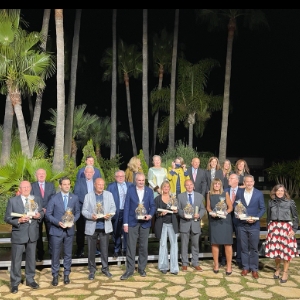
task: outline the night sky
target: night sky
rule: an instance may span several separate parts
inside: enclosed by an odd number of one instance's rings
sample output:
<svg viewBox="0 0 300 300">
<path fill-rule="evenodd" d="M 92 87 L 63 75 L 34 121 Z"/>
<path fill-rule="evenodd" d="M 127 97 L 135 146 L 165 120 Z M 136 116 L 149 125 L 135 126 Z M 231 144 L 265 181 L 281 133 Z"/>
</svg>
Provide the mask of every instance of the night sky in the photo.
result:
<svg viewBox="0 0 300 300">
<path fill-rule="evenodd" d="M 284 160 L 299 159 L 299 131 L 300 59 L 300 9 L 263 9 L 270 27 L 270 30 L 251 31 L 242 27 L 238 27 L 238 36 L 234 39 L 233 49 L 230 99 L 231 103 L 231 112 L 229 117 L 227 157 L 264 157 L 266 166 Z M 110 115 L 111 82 L 103 83 L 100 63 L 104 50 L 112 45 L 112 9 L 83 9 L 81 23 L 80 52 L 85 58 L 85 63 L 80 63 L 77 78 L 76 105 L 87 103 L 87 112 L 101 116 Z M 181 9 L 179 13 L 179 44 L 184 46 L 185 58 L 193 63 L 205 58 L 212 58 L 220 61 L 221 67 L 212 72 L 208 82 L 208 89 L 215 94 L 223 94 L 227 40 L 227 31 L 217 32 L 208 32 L 206 26 L 197 21 L 193 9 Z M 142 10 L 119 9 L 117 17 L 117 35 L 124 40 L 126 44 L 142 44 Z M 194 138 L 194 146 L 199 151 L 209 151 L 218 156 L 221 126 L 221 112 L 215 112 L 207 123 L 203 138 Z M 41 128 L 38 134 L 40 141 L 51 147 L 54 136 L 49 137 L 48 129 L 42 124 L 44 120 L 49 118 L 48 108 L 56 108 L 56 75 L 47 84 L 43 100 L 43 106 L 40 124 Z M 159 33 L 165 26 L 169 33 L 173 32 L 175 10 L 148 9 L 148 25 L 149 43 L 154 33 Z M 141 102 L 142 88 L 141 81 L 131 79 L 130 85 L 136 140 L 138 149 L 142 148 L 141 132 L 142 112 Z M 126 96 L 123 82 L 118 88 L 118 116 L 122 129 L 128 131 Z M 43 9 L 22 9 L 23 18 L 30 23 L 29 30 L 41 30 Z M 75 9 L 64 10 L 65 38 L 72 37 Z M 127 162 L 132 155 L 127 149 L 131 142 L 120 144 L 119 151 Z M 188 130 L 176 127 L 176 140 L 188 141 Z M 55 30 L 54 13 L 52 9 L 50 23 L 50 34 L 55 41 Z M 157 83 L 149 72 L 150 79 L 148 89 L 149 93 Z M 3 123 L 5 96 L 0 96 L 2 100 L 0 123 Z M 166 151 L 167 142 L 158 148 L 157 153 Z M 27 101 L 23 102 L 25 118 Z M 103 152 L 109 157 L 109 148 Z M 152 130 L 150 126 L 150 135 L 152 140 Z"/>
</svg>

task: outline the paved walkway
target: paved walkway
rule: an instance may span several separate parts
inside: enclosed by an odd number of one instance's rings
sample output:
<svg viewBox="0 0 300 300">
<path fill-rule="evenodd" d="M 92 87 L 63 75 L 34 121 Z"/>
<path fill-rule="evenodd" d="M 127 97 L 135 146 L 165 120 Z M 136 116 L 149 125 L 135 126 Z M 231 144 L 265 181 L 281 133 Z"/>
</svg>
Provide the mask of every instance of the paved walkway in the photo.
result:
<svg viewBox="0 0 300 300">
<path fill-rule="evenodd" d="M 63 285 L 62 276 L 57 287 L 51 285 L 52 277 L 50 268 L 40 268 L 36 274 L 36 280 L 39 284 L 40 288 L 36 290 L 31 289 L 23 284 L 19 284 L 19 292 L 16 294 L 10 294 L 9 277 L 9 271 L 5 269 L 0 270 L 0 299 L 35 299 L 40 300 L 55 299 L 59 300 L 74 299 L 82 299 L 89 300 L 104 299 L 113 300 L 120 299 L 124 300 L 131 299 L 155 300 L 164 299 L 168 300 L 183 299 L 205 299 L 239 299 L 243 300 L 260 299 L 277 299 L 275 300 L 288 299 L 293 300 L 300 299 L 300 258 L 294 259 L 291 263 L 288 282 L 283 284 L 273 278 L 274 271 L 273 266 L 274 261 L 266 258 L 260 259 L 263 268 L 259 271 L 260 278 L 257 280 L 253 279 L 250 274 L 244 278 L 240 274 L 241 270 L 234 266 L 232 275 L 228 276 L 225 275 L 225 269 L 220 269 L 219 274 L 214 274 L 212 270 L 212 259 L 200 260 L 200 264 L 204 271 L 200 272 L 195 271 L 190 267 L 187 272 L 180 271 L 177 276 L 169 273 L 165 275 L 160 272 L 157 268 L 157 263 L 148 263 L 147 268 L 147 277 L 142 277 L 136 272 L 134 276 L 125 281 L 120 280 L 120 276 L 124 273 L 125 265 L 118 266 L 114 264 L 110 265 L 110 272 L 114 275 L 110 279 L 105 277 L 102 273 L 97 272 L 95 279 L 91 281 L 87 279 L 88 275 L 87 266 L 72 266 L 72 272 L 70 275 L 71 283 L 67 285 Z M 62 274 L 63 268 L 60 269 Z"/>
</svg>

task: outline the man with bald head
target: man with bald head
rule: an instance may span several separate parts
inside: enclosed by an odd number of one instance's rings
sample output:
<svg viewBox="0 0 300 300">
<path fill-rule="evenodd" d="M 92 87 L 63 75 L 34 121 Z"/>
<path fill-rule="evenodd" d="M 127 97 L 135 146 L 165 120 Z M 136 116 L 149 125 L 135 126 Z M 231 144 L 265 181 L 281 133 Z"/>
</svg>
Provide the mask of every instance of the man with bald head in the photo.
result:
<svg viewBox="0 0 300 300">
<path fill-rule="evenodd" d="M 34 201 L 38 206 L 33 216 L 29 216 L 25 214 L 26 208 L 33 198 L 31 195 L 31 185 L 29 181 L 21 181 L 19 188 L 19 195 L 11 198 L 8 200 L 4 219 L 6 223 L 10 224 L 12 226 L 11 237 L 11 269 L 10 273 L 11 291 L 13 293 L 18 293 L 18 286 L 21 281 L 21 267 L 24 248 L 26 249 L 25 268 L 26 285 L 34 289 L 39 288 L 39 285 L 34 281 L 36 266 L 36 247 L 39 236 L 39 223 L 44 216 L 44 214 L 41 203 L 41 197 L 35 196 Z M 12 213 L 16 213 L 20 216 L 12 216 Z"/>
<path fill-rule="evenodd" d="M 109 271 L 108 258 L 109 236 L 113 229 L 111 219 L 116 212 L 116 208 L 112 193 L 108 191 L 104 190 L 105 182 L 102 178 L 96 178 L 94 184 L 94 190 L 85 195 L 82 211 L 82 215 L 86 218 L 85 231 L 88 247 L 88 264 L 89 274 L 88 279 L 93 280 L 95 276 L 96 268 L 95 258 L 96 242 L 99 237 L 100 241 L 101 263 L 102 267 L 101 270 L 104 275 L 109 278 L 113 276 Z M 99 216 L 95 210 L 96 206 L 102 207 L 103 214 Z"/>
</svg>

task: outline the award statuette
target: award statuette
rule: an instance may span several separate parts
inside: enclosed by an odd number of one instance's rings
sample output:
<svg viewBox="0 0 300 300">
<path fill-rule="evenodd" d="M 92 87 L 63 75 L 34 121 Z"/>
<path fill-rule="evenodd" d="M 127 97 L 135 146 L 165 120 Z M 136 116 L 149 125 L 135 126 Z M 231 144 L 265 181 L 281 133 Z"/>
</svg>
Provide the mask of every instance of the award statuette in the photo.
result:
<svg viewBox="0 0 300 300">
<path fill-rule="evenodd" d="M 62 216 L 61 221 L 65 226 L 66 227 L 72 227 L 74 224 L 74 216 L 72 212 L 72 208 L 67 207 L 67 208 L 64 215 Z"/>
<path fill-rule="evenodd" d="M 28 200 L 26 204 L 25 205 L 25 212 L 24 210 L 25 215 L 29 216 L 30 217 L 34 216 L 37 213 L 38 209 L 38 204 L 34 201 L 34 197 L 33 195 L 29 195 L 28 198 Z"/>
<path fill-rule="evenodd" d="M 135 211 L 136 217 L 139 220 L 145 220 L 145 217 L 147 213 L 147 211 L 144 206 L 143 203 L 139 203 Z"/>
<path fill-rule="evenodd" d="M 237 202 L 237 205 L 235 207 L 234 212 L 235 216 L 240 219 L 246 218 L 247 216 L 247 212 L 246 207 L 242 204 L 240 199 L 235 201 Z"/>
<path fill-rule="evenodd" d="M 212 212 L 209 213 L 210 215 L 219 217 L 220 218 L 226 218 L 227 212 L 227 206 L 225 202 L 225 197 L 220 196 L 219 198 L 220 200 L 215 206 Z"/>
<path fill-rule="evenodd" d="M 171 207 L 170 205 L 171 210 L 177 210 L 178 208 L 178 201 L 176 195 L 176 193 L 171 193 L 171 197 L 170 195 L 171 201 L 170 201 L 171 203 Z"/>
<path fill-rule="evenodd" d="M 194 210 L 193 206 L 189 203 L 187 203 L 183 210 L 184 212 L 184 217 L 187 219 L 192 219 L 194 214 Z"/>
<path fill-rule="evenodd" d="M 96 202 L 96 204 L 94 208 L 94 213 L 96 214 L 97 218 L 103 218 L 104 216 L 104 212 L 103 203 L 101 202 Z"/>
</svg>

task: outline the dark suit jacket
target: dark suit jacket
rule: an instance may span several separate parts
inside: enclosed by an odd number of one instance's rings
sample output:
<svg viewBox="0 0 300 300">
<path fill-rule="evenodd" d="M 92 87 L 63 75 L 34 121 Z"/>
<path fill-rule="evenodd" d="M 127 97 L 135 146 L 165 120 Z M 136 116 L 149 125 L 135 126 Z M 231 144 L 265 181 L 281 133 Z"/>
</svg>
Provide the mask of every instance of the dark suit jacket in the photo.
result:
<svg viewBox="0 0 300 300">
<path fill-rule="evenodd" d="M 109 183 L 106 190 L 111 192 L 113 195 L 114 200 L 116 207 L 116 212 L 112 219 L 113 223 L 113 230 L 116 231 L 117 229 L 116 230 L 118 223 L 113 221 L 120 219 L 119 218 L 120 204 L 120 202 L 118 187 L 117 182 Z M 134 185 L 130 182 L 125 182 L 126 186 L 127 184 L 127 190 L 130 186 Z"/>
<path fill-rule="evenodd" d="M 31 219 L 31 222 L 22 223 L 18 224 L 19 217 L 12 217 L 11 214 L 12 212 L 22 214 L 24 214 L 25 208 L 21 196 L 16 196 L 9 199 L 7 204 L 6 211 L 4 219 L 6 223 L 12 225 L 11 241 L 12 243 L 21 244 L 27 243 L 29 239 L 33 242 L 37 241 L 39 237 L 39 224 L 41 220 L 44 216 L 44 213 L 41 206 L 41 198 L 35 195 L 35 201 L 38 205 L 38 211 L 41 215 L 41 219 L 37 220 L 38 219 Z"/>
<path fill-rule="evenodd" d="M 67 230 L 67 232 L 69 236 L 74 235 L 75 231 L 74 226 L 70 227 L 71 228 L 64 229 L 58 225 L 60 221 L 61 223 L 61 219 L 64 214 L 65 214 L 65 210 L 64 206 L 63 199 L 61 192 L 58 192 L 57 194 L 52 197 L 49 201 L 47 209 L 46 214 L 47 219 L 49 220 L 51 224 L 49 232 L 50 235 L 59 236 L 63 235 L 63 230 Z M 74 216 L 74 223 L 77 221 L 80 216 L 80 210 L 78 196 L 74 194 L 70 193 L 69 192 L 68 207 L 72 209 L 72 212 Z"/>
<path fill-rule="evenodd" d="M 76 177 L 76 181 L 78 181 L 78 179 L 83 178 L 85 178 L 85 174 L 84 173 L 85 167 L 82 167 L 82 168 L 78 170 Z M 95 178 L 100 178 L 102 177 L 101 174 L 100 170 L 98 168 L 94 167 L 94 170 L 95 172 L 93 176 L 93 180 L 97 179 Z"/>
<path fill-rule="evenodd" d="M 187 169 L 187 173 L 194 184 L 194 190 L 199 193 L 205 196 L 206 190 L 207 188 L 206 173 L 204 169 L 198 168 L 195 182 L 194 180 L 192 171 L 192 167 L 190 167 Z"/>
<path fill-rule="evenodd" d="M 234 211 L 234 207 L 235 209 L 236 202 L 234 202 L 233 205 L 233 209 L 231 213 L 232 219 L 234 226 L 237 226 L 238 220 L 235 216 Z M 241 198 L 237 198 L 237 195 L 241 195 L 240 193 L 242 189 L 238 187 L 236 189 L 236 196 L 235 201 L 239 200 Z M 229 187 L 224 189 L 224 192 L 227 192 L 229 195 L 230 197 L 230 193 L 231 187 Z"/>
<path fill-rule="evenodd" d="M 137 225 L 138 222 L 142 222 L 142 226 L 143 228 L 147 228 L 151 227 L 151 223 L 152 223 L 151 219 L 147 221 L 139 221 L 136 217 L 135 211 L 139 203 L 139 198 L 136 189 L 136 185 L 131 185 L 128 189 L 126 194 L 124 210 L 123 217 L 123 222 L 124 224 L 128 224 L 129 227 L 133 227 Z M 152 216 L 153 217 L 156 211 L 156 206 L 155 206 L 153 190 L 145 185 L 144 189 L 145 189 L 143 201 L 144 206 L 147 211 L 147 214 Z"/>
<path fill-rule="evenodd" d="M 207 193 L 210 189 L 211 183 L 211 170 L 205 170 L 206 172 L 206 178 L 207 186 L 206 191 Z M 220 168 L 220 170 L 216 170 L 215 174 L 215 178 L 219 178 L 222 182 L 222 183 L 224 187 L 224 179 L 223 172 Z"/>
<path fill-rule="evenodd" d="M 39 188 L 39 183 L 36 181 L 31 184 L 32 188 L 32 194 L 41 197 L 42 201 L 41 206 L 42 204 L 42 208 L 47 208 L 47 205 L 49 200 L 52 196 L 56 194 L 56 191 L 53 183 L 51 182 L 45 182 L 44 195 L 44 197 L 41 196 L 40 187 Z"/>
<path fill-rule="evenodd" d="M 86 180 L 85 176 L 84 178 L 79 178 L 76 182 L 74 188 L 74 194 L 78 195 L 80 207 L 80 210 L 81 212 L 82 208 L 84 201 L 85 195 L 89 193 L 88 192 L 87 186 Z"/>
<path fill-rule="evenodd" d="M 255 188 L 254 188 L 252 196 L 249 205 L 247 206 L 244 196 L 244 193 L 245 189 L 243 188 L 239 188 L 236 194 L 236 200 L 234 204 L 234 209 L 237 204 L 237 200 L 241 199 L 241 203 L 246 207 L 248 216 L 258 217 L 261 218 L 264 214 L 266 210 L 264 201 L 264 197 L 262 192 Z M 255 222 L 251 225 L 251 226 L 260 230 L 260 220 L 259 220 Z M 237 225 L 239 226 L 243 226 L 243 224 L 247 223 L 246 221 L 237 219 Z"/>
</svg>

